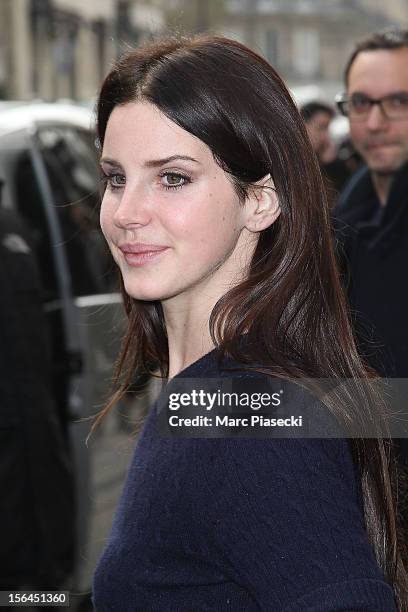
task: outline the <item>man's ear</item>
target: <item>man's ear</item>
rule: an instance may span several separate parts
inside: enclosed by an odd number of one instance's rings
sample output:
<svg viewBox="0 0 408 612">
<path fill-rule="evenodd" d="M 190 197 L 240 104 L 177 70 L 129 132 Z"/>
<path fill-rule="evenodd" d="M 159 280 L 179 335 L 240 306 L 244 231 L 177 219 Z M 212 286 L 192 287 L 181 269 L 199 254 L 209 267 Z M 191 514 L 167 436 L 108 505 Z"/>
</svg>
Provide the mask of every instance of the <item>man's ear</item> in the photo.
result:
<svg viewBox="0 0 408 612">
<path fill-rule="evenodd" d="M 273 224 L 280 214 L 280 207 L 275 187 L 270 174 L 268 174 L 262 179 L 250 187 L 247 198 L 245 202 L 246 214 L 246 220 L 245 227 L 252 232 L 258 232 L 263 230 Z"/>
</svg>

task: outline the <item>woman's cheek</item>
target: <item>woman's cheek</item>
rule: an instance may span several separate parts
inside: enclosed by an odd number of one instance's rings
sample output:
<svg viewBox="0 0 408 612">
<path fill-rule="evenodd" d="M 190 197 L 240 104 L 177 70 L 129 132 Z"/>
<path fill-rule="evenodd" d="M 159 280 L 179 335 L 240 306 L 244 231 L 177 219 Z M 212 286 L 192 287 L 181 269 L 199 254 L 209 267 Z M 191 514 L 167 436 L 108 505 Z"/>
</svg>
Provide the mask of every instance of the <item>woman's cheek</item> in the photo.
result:
<svg viewBox="0 0 408 612">
<path fill-rule="evenodd" d="M 113 223 L 113 211 L 111 206 L 110 208 L 105 195 L 101 203 L 100 216 L 100 226 L 103 234 L 106 240 L 109 241 L 109 237 Z"/>
</svg>

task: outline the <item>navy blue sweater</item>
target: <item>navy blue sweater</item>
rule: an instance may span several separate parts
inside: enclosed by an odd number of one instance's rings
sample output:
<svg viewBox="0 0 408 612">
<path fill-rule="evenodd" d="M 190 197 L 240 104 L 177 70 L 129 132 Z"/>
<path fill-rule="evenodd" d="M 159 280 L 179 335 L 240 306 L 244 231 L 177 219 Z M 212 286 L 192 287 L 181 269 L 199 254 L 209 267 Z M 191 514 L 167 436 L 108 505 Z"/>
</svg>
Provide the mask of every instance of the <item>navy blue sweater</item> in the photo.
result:
<svg viewBox="0 0 408 612">
<path fill-rule="evenodd" d="M 277 612 L 313 612 L 368 611 L 395 612 L 393 593 L 377 565 L 364 528 L 360 491 L 347 442 L 343 439 L 253 439 L 231 438 L 203 439 L 167 439 L 159 436 L 155 406 L 147 418 L 136 448 L 108 542 L 95 572 L 93 597 L 97 612 L 250 612 L 254 611 Z M 214 351 L 187 368 L 178 377 L 227 376 L 218 368 Z"/>
</svg>

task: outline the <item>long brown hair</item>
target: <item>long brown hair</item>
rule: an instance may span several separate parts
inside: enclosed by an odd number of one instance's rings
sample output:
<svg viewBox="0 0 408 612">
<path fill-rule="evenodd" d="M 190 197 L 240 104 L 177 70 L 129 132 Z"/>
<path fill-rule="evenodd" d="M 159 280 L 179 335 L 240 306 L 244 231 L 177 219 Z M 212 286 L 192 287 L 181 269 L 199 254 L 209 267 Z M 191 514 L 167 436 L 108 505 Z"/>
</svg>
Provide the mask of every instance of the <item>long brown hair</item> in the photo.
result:
<svg viewBox="0 0 408 612">
<path fill-rule="evenodd" d="M 210 328 L 214 343 L 220 351 L 243 363 L 261 363 L 273 374 L 290 378 L 367 379 L 370 375 L 357 353 L 333 251 L 325 193 L 318 165 L 296 106 L 279 75 L 264 59 L 238 42 L 218 37 L 198 37 L 159 41 L 129 52 L 118 61 L 103 83 L 97 107 L 98 136 L 102 146 L 109 116 L 115 106 L 141 100 L 150 102 L 174 122 L 207 144 L 220 166 L 229 174 L 243 201 L 252 185 L 268 174 L 272 176 L 282 211 L 277 221 L 261 233 L 246 279 L 226 294 L 215 306 L 210 318 Z M 361 479 L 366 527 L 375 555 L 387 581 L 393 586 L 399 611 L 408 610 L 408 582 L 403 560 L 405 555 L 397 524 L 396 502 L 397 476 L 390 440 L 379 438 L 361 439 L 349 439 L 351 452 Z M 133 382 L 136 371 L 160 369 L 164 377 L 168 370 L 168 347 L 166 330 L 161 303 L 136 301 L 125 293 L 122 285 L 128 326 L 117 368 L 117 391 L 98 419 L 102 418 Z M 340 400 L 331 407 L 337 417 L 344 420 L 358 416 L 361 410 L 356 399 L 351 398 L 346 410 Z M 245 355 L 239 338 L 245 333 L 256 341 L 245 344 Z"/>
</svg>

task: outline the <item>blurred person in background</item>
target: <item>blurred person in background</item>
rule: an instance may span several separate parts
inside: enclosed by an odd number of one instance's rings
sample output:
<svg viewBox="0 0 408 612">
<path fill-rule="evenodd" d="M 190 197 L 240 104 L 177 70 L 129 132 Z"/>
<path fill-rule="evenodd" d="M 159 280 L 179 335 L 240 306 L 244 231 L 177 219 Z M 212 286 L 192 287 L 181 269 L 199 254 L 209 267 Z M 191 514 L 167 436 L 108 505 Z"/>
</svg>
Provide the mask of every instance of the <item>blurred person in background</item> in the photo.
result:
<svg viewBox="0 0 408 612">
<path fill-rule="evenodd" d="M 0 204 L 0 477 L 1 502 L 0 507 L 0 590 L 35 589 L 58 589 L 71 574 L 74 558 L 74 512 L 73 489 L 68 451 L 51 393 L 46 324 L 43 311 L 41 288 L 36 261 L 24 226 L 14 211 L 3 209 Z"/>
<path fill-rule="evenodd" d="M 338 96 L 338 104 L 344 115 L 348 116 L 353 144 L 366 163 L 353 177 L 341 195 L 334 211 L 334 218 L 342 265 L 348 284 L 348 291 L 361 353 L 370 364 L 381 374 L 389 377 L 408 378 L 408 287 L 405 277 L 408 266 L 408 30 L 392 28 L 376 33 L 358 43 L 348 62 L 345 72 L 346 93 Z M 406 439 L 399 440 L 400 455 L 406 466 L 408 462 L 408 447 Z M 405 521 L 408 516 L 405 509 Z"/>
<path fill-rule="evenodd" d="M 319 101 L 312 101 L 300 106 L 300 112 L 305 123 L 307 132 L 314 150 L 317 156 L 326 184 L 329 199 L 329 203 L 334 203 L 335 199 L 346 183 L 350 176 L 350 172 L 343 160 L 338 157 L 336 146 L 330 135 L 329 129 L 330 125 L 336 114 L 334 109 L 326 103 Z"/>
<path fill-rule="evenodd" d="M 300 107 L 300 113 L 305 122 L 306 128 L 313 148 L 320 162 L 324 163 L 329 159 L 335 156 L 334 145 L 330 137 L 329 130 L 330 124 L 335 115 L 335 111 L 331 106 L 319 101 L 311 101 Z"/>
</svg>

